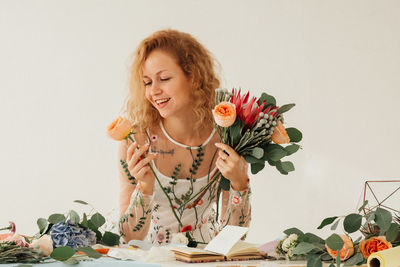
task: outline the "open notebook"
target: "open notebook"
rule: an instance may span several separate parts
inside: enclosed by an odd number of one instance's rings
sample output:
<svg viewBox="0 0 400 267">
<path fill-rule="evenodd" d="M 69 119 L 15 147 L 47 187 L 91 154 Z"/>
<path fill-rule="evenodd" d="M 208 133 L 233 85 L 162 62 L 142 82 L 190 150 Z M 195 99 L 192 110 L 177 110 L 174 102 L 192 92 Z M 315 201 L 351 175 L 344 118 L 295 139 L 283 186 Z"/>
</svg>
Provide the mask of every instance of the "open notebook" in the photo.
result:
<svg viewBox="0 0 400 267">
<path fill-rule="evenodd" d="M 240 240 L 248 230 L 248 228 L 233 226 L 227 226 L 203 249 L 184 247 L 176 247 L 171 249 L 175 254 L 177 260 L 188 262 L 207 262 L 214 261 L 237 260 L 263 259 L 263 258 L 255 245 Z"/>
</svg>

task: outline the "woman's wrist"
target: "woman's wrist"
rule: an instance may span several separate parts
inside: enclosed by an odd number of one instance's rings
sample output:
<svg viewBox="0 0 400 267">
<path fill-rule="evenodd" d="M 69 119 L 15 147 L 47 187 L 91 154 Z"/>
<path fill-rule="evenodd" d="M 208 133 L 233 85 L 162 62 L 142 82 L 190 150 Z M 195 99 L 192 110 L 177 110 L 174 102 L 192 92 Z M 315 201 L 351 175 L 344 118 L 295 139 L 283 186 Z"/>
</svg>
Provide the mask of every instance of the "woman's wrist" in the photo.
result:
<svg viewBox="0 0 400 267">
<path fill-rule="evenodd" d="M 245 178 L 238 180 L 240 181 L 236 181 L 232 182 L 231 180 L 231 186 L 233 190 L 238 191 L 242 191 L 248 188 L 249 178 L 246 176 Z"/>
<path fill-rule="evenodd" d="M 152 184 L 148 184 L 141 181 L 138 181 L 138 185 L 139 189 L 140 190 L 142 194 L 149 195 L 153 195 L 154 187 L 154 183 Z"/>
</svg>

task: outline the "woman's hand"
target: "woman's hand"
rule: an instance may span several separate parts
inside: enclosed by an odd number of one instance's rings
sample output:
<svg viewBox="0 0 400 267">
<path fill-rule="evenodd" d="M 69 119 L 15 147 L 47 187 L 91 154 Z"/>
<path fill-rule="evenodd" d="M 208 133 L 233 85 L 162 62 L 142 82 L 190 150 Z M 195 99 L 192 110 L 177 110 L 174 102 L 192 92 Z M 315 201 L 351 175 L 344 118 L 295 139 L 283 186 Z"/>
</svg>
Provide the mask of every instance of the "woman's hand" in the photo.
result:
<svg viewBox="0 0 400 267">
<path fill-rule="evenodd" d="M 137 150 L 138 144 L 135 142 L 130 144 L 127 150 L 127 155 L 126 160 L 127 158 L 128 169 L 131 175 L 138 181 L 138 186 L 143 194 L 153 195 L 154 182 L 155 178 L 148 164 L 157 157 L 157 154 L 151 153 L 145 156 L 145 152 L 149 150 L 149 144 L 144 145 Z"/>
<path fill-rule="evenodd" d="M 240 156 L 234 149 L 227 145 L 222 143 L 216 143 L 215 146 L 219 148 L 217 161 L 216 162 L 217 167 L 224 177 L 230 180 L 233 189 L 239 191 L 246 189 L 248 186 L 248 164 L 243 157 Z"/>
</svg>

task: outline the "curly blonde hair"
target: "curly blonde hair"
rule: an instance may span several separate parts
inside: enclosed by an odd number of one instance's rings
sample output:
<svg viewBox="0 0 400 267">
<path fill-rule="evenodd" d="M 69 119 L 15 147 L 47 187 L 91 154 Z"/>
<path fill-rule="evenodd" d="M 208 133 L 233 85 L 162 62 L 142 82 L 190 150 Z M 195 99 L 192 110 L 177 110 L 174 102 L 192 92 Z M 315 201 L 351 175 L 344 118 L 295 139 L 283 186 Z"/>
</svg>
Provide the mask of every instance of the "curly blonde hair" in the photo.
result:
<svg viewBox="0 0 400 267">
<path fill-rule="evenodd" d="M 152 51 L 157 50 L 165 51 L 175 58 L 178 64 L 192 83 L 194 102 L 194 106 L 193 110 L 196 117 L 194 128 L 199 132 L 201 126 L 213 122 L 212 111 L 215 105 L 215 89 L 221 85 L 216 73 L 217 62 L 209 51 L 194 38 L 190 34 L 170 29 L 155 32 L 140 43 L 133 55 L 133 61 L 130 70 L 129 92 L 126 103 L 126 111 L 129 119 L 141 130 L 149 128 L 159 122 L 161 118 L 157 110 L 145 97 L 145 87 L 143 81 L 143 64 L 149 56 Z"/>
</svg>

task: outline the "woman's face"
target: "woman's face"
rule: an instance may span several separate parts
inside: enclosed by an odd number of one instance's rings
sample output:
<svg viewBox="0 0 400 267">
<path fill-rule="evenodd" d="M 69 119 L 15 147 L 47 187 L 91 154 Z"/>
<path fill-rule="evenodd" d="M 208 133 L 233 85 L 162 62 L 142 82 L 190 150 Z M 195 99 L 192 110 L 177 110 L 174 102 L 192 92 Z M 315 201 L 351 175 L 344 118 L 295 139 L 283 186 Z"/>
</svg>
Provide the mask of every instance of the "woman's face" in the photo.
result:
<svg viewBox="0 0 400 267">
<path fill-rule="evenodd" d="M 159 112 L 164 119 L 172 116 L 187 115 L 190 106 L 192 101 L 192 87 L 189 79 L 177 63 L 174 57 L 167 53 L 160 50 L 156 50 L 150 53 L 143 66 L 143 81 L 145 85 L 146 91 L 145 90 L 146 97 L 150 102 Z"/>
</svg>

